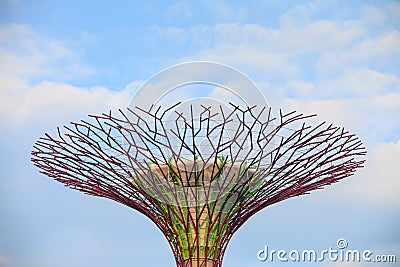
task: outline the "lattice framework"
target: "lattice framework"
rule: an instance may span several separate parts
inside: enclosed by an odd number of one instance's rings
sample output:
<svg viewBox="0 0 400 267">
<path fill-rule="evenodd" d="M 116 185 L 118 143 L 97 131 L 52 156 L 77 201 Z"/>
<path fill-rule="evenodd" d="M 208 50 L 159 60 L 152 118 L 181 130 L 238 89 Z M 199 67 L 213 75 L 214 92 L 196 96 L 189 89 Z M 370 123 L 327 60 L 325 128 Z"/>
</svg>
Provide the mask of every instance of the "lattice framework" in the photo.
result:
<svg viewBox="0 0 400 267">
<path fill-rule="evenodd" d="M 223 255 L 232 236 L 252 215 L 270 205 L 291 197 L 302 195 L 336 182 L 351 175 L 364 164 L 365 149 L 356 136 L 339 127 L 322 123 L 315 125 L 306 123 L 312 116 L 292 112 L 284 114 L 280 111 L 277 119 L 273 117 L 270 109 L 263 109 L 257 113 L 254 107 L 241 108 L 231 104 L 231 112 L 202 105 L 200 114 L 185 114 L 175 111 L 176 118 L 173 124 L 165 123 L 165 116 L 181 103 L 167 109 L 157 108 L 128 110 L 115 116 L 111 113 L 89 116 L 90 120 L 72 123 L 62 130 L 58 129 L 58 138 L 46 134 L 37 141 L 32 152 L 32 160 L 42 173 L 72 188 L 90 195 L 108 198 L 141 212 L 153 221 L 166 237 L 173 251 L 177 266 L 222 266 Z M 202 149 L 196 141 L 200 134 L 209 146 L 210 155 L 202 156 Z M 227 140 L 223 133 L 232 125 L 231 134 Z M 211 123 L 216 116 L 223 118 L 217 125 Z"/>
</svg>

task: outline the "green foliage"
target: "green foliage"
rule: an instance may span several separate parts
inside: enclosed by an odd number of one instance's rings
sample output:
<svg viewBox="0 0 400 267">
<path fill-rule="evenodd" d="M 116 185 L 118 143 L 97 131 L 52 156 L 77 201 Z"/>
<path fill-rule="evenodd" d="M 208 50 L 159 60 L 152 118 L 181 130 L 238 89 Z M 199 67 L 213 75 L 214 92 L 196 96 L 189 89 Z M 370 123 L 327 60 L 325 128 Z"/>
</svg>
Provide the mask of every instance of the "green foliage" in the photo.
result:
<svg viewBox="0 0 400 267">
<path fill-rule="evenodd" d="M 167 192 L 166 181 L 159 181 L 165 179 L 154 174 L 151 174 L 153 179 L 159 184 L 158 192 L 164 193 L 163 200 L 159 195 L 157 205 L 159 209 L 165 216 L 170 218 L 171 222 L 170 227 L 166 230 L 166 234 L 172 242 L 176 244 L 181 250 L 183 258 L 193 257 L 193 252 L 199 250 L 198 257 L 205 257 L 206 253 L 210 257 L 214 257 L 215 253 L 218 253 L 221 246 L 223 234 L 229 226 L 230 220 L 226 218 L 236 213 L 240 207 L 239 203 L 252 196 L 260 187 L 264 183 L 264 179 L 260 179 L 260 171 L 255 163 L 249 166 L 247 161 L 241 161 L 239 173 L 235 177 L 239 180 L 242 176 L 247 180 L 246 173 L 251 169 L 252 175 L 239 192 L 228 191 L 224 198 L 208 204 L 204 210 L 202 206 L 196 207 L 182 207 L 173 205 L 175 202 L 170 199 Z M 182 182 L 176 172 L 176 162 L 173 157 L 170 157 L 167 162 L 169 173 L 173 183 L 178 184 Z M 145 186 L 148 192 L 157 196 L 157 192 L 145 181 L 144 177 L 135 177 L 131 183 L 136 187 Z M 214 178 L 215 179 L 219 178 L 222 173 L 227 162 L 227 157 L 219 155 L 216 160 L 218 171 Z M 221 216 L 203 216 L 200 218 L 199 214 L 212 211 L 221 212 Z M 195 164 L 198 164 L 199 156 L 195 155 Z M 234 182 L 231 190 L 235 187 L 236 183 Z M 183 200 L 185 195 L 179 195 Z M 200 174 L 202 170 L 199 170 L 196 175 Z"/>
</svg>

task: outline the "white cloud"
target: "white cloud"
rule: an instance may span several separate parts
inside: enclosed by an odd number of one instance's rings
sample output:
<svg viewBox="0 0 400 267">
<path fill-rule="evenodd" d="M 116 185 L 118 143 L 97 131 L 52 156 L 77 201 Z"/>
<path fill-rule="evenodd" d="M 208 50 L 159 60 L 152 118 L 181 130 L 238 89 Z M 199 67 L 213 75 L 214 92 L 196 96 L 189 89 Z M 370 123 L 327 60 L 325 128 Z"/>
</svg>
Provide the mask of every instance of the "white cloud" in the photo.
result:
<svg viewBox="0 0 400 267">
<path fill-rule="evenodd" d="M 400 45 L 400 32 L 396 30 L 391 31 L 374 37 L 365 38 L 358 43 L 354 45 L 349 49 L 343 51 L 339 50 L 329 51 L 321 55 L 317 64 L 319 71 L 324 75 L 330 75 L 330 73 L 336 73 L 349 67 L 358 67 L 368 65 L 374 68 L 385 70 L 388 66 L 392 66 L 391 71 L 395 70 L 394 66 L 398 65 L 400 61 L 400 52 L 398 48 Z"/>
<path fill-rule="evenodd" d="M 309 22 L 303 25 L 291 24 L 284 24 L 280 29 L 270 28 L 257 24 L 224 23 L 211 26 L 198 26 L 187 29 L 157 29 L 163 37 L 170 35 L 177 40 L 193 40 L 199 43 L 191 44 L 200 47 L 194 54 L 180 58 L 179 62 L 191 60 L 212 60 L 242 67 L 248 70 L 264 74 L 267 79 L 286 79 L 298 77 L 311 71 L 318 73 L 336 62 L 336 60 L 331 61 L 327 66 L 324 65 L 325 59 L 340 55 L 351 48 L 366 40 L 366 31 L 360 22 L 354 20 L 341 22 L 325 21 L 321 20 Z M 391 50 L 386 53 L 394 52 Z"/>
<path fill-rule="evenodd" d="M 400 3 L 397 1 L 392 1 L 388 3 L 387 8 L 389 14 L 388 15 L 388 19 L 390 19 L 392 24 L 398 27 L 400 24 L 400 17 L 397 15 L 400 14 Z"/>
<path fill-rule="evenodd" d="M 0 25 L 0 73 L 15 77 L 19 77 L 24 79 L 38 77 L 49 77 L 64 78 L 78 77 L 91 74 L 94 71 L 88 67 L 83 65 L 79 62 L 77 53 L 63 41 L 48 37 L 34 31 L 30 26 L 18 24 Z"/>
<path fill-rule="evenodd" d="M 83 88 L 64 83 L 49 81 L 46 77 L 55 78 L 59 77 L 76 76 L 88 74 L 91 70 L 79 64 L 78 56 L 62 41 L 44 36 L 36 32 L 26 25 L 11 24 L 13 25 L 0 25 L 0 79 L 1 83 L 0 94 L 0 122 L 3 127 L 25 127 L 43 125 L 48 123 L 54 126 L 65 124 L 71 120 L 79 120 L 85 118 L 87 114 L 106 112 L 111 109 L 123 109 L 127 106 L 138 83 L 127 85 L 123 91 L 112 91 L 100 86 Z M 40 79 L 38 83 L 32 84 L 30 80 L 36 77 Z"/>
<path fill-rule="evenodd" d="M 261 76 L 275 87 L 280 86 L 282 81 L 295 80 L 306 85 L 310 79 L 315 81 L 314 91 L 324 89 L 320 86 L 341 75 L 350 75 L 354 74 L 364 76 L 368 74 L 394 76 L 400 60 L 400 34 L 396 27 L 396 18 L 393 14 L 394 10 L 399 9 L 400 5 L 395 2 L 388 2 L 378 6 L 365 6 L 357 17 L 349 18 L 345 20 L 325 20 L 313 18 L 318 12 L 332 4 L 315 1 L 310 3 L 299 5 L 281 17 L 281 25 L 277 29 L 258 24 L 222 23 L 211 25 L 200 25 L 188 28 L 159 28 L 158 31 L 163 38 L 170 36 L 175 40 L 180 40 L 181 44 L 196 47 L 195 52 L 178 59 L 177 62 L 193 60 L 209 60 L 221 62 L 239 67 L 247 73 L 255 73 Z M 382 21 L 379 29 L 372 29 L 370 24 L 377 24 L 377 21 Z M 372 87 L 376 90 L 376 83 L 362 90 L 365 92 Z M 312 88 L 308 85 L 307 93 Z M 362 89 L 356 86 L 357 91 Z"/>
<path fill-rule="evenodd" d="M 361 98 L 353 98 L 313 100 L 286 99 L 283 103 L 284 110 L 295 110 L 307 114 L 318 113 L 317 119 L 333 123 L 340 126 L 345 126 L 345 128 L 367 139 L 368 143 L 372 144 L 376 144 L 386 139 L 391 139 L 395 138 L 400 124 L 400 118 L 393 114 L 400 114 L 400 93 L 389 93 L 385 94 Z"/>
<path fill-rule="evenodd" d="M 400 11 L 400 3 L 397 1 L 387 1 L 379 3 L 378 5 L 368 5 L 363 7 L 361 14 L 361 19 L 364 24 L 369 28 L 373 30 L 381 29 L 385 27 L 395 28 L 399 26 L 400 20 L 398 15 Z"/>
<path fill-rule="evenodd" d="M 364 21 L 370 25 L 368 26 L 372 26 L 372 27 L 377 25 L 381 26 L 386 21 L 387 17 L 387 16 L 383 10 L 377 7 L 373 6 L 367 6 L 363 8 L 362 17 L 363 21 Z"/>
<path fill-rule="evenodd" d="M 346 69 L 342 74 L 335 78 L 330 81 L 328 85 L 323 86 L 323 92 L 331 92 L 338 91 L 354 93 L 355 96 L 361 96 L 363 97 L 371 95 L 375 95 L 383 93 L 394 92 L 399 91 L 400 87 L 400 78 L 392 74 L 383 73 L 364 67 L 355 69 L 351 68 Z"/>
<path fill-rule="evenodd" d="M 311 80 L 291 79 L 276 86 L 277 90 L 281 95 L 299 100 L 325 99 L 345 99 L 354 100 L 357 98 L 368 98 L 400 92 L 400 78 L 395 75 L 378 71 L 365 67 L 355 68 L 349 67 L 338 74 L 328 79 L 320 78 L 316 80 Z"/>
<path fill-rule="evenodd" d="M 129 84 L 122 92 L 111 91 L 103 87 L 81 88 L 65 84 L 56 83 L 48 81 L 44 81 L 32 87 L 22 80 L 14 79 L 0 75 L 1 78 L 4 83 L 0 95 L 0 123 L 6 127 L 16 127 L 38 125 L 42 125 L 50 123 L 55 127 L 61 123 L 65 124 L 71 120 L 79 120 L 84 118 L 88 114 L 96 114 L 119 108 L 123 109 L 127 107 L 132 96 L 133 90 L 137 88 L 138 83 Z"/>
</svg>

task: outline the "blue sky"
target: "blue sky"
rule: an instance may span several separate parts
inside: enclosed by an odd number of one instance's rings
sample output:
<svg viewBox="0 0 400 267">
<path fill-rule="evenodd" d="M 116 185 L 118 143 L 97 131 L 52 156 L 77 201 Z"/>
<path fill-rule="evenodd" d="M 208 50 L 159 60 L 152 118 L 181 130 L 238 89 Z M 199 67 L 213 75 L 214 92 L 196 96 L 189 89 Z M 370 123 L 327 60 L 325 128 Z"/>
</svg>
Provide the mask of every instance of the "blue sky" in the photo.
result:
<svg viewBox="0 0 400 267">
<path fill-rule="evenodd" d="M 396 1 L 256 1 L 249 3 L 234 1 L 204 1 L 198 2 L 140 1 L 38 1 L 0 0 L 0 156 L 0 267 L 95 266 L 174 266 L 172 254 L 162 235 L 148 219 L 134 211 L 107 200 L 90 197 L 70 190 L 40 174 L 30 163 L 30 153 L 33 143 L 45 132 L 54 133 L 57 127 L 93 114 L 126 107 L 140 85 L 153 74 L 171 65 L 194 60 L 208 60 L 227 64 L 238 69 L 253 79 L 274 109 L 295 110 L 306 113 L 317 113 L 320 119 L 342 126 L 358 135 L 368 149 L 367 166 L 354 176 L 324 190 L 277 204 L 259 213 L 234 235 L 225 256 L 224 267 L 259 267 L 273 264 L 257 260 L 256 253 L 266 245 L 274 249 L 309 249 L 322 250 L 335 245 L 337 239 L 345 237 L 352 249 L 370 249 L 379 254 L 395 254 L 400 261 L 400 163 L 400 9 L 400 3 Z M 352 264 L 323 262 L 312 265 L 328 267 L 357 266 L 396 266 L 392 264 Z M 308 266 L 308 264 L 274 263 L 279 266 Z"/>
</svg>

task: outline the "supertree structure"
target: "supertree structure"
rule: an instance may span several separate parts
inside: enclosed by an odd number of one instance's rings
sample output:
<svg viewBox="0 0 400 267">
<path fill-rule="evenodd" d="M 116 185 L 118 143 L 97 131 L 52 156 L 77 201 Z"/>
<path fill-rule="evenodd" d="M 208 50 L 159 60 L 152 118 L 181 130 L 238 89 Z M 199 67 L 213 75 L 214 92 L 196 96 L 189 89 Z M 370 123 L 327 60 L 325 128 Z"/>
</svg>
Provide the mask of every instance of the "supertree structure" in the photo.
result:
<svg viewBox="0 0 400 267">
<path fill-rule="evenodd" d="M 310 122 L 313 115 L 305 115 L 295 112 L 281 113 L 275 119 L 270 108 L 243 107 L 230 103 L 230 110 L 221 106 L 191 105 L 185 110 L 179 110 L 180 102 L 167 108 L 153 106 L 149 108 L 136 107 L 125 112 L 92 115 L 88 121 L 75 122 L 59 131 L 56 138 L 47 134 L 35 143 L 32 160 L 42 173 L 69 187 L 91 195 L 108 198 L 141 212 L 153 221 L 165 236 L 173 252 L 177 267 L 221 267 L 224 253 L 233 234 L 253 215 L 264 208 L 280 201 L 318 189 L 352 175 L 359 168 L 363 167 L 366 150 L 355 135 L 331 124 Z"/>
</svg>

